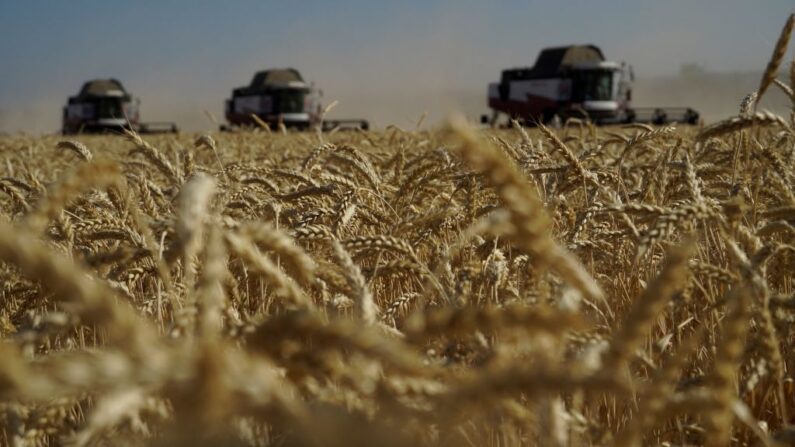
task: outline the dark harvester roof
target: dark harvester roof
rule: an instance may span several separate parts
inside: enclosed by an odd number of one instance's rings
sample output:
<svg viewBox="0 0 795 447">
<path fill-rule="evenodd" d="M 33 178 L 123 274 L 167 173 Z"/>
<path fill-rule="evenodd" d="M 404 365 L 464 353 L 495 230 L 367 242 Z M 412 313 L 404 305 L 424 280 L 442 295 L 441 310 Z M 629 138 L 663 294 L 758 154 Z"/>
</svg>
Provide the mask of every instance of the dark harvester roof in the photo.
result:
<svg viewBox="0 0 795 447">
<path fill-rule="evenodd" d="M 597 63 L 605 60 L 602 52 L 596 45 L 570 45 L 570 46 L 547 48 L 542 50 L 532 68 L 518 68 L 504 71 L 503 76 L 507 76 L 513 79 L 533 79 L 553 77 L 559 74 L 565 67 L 578 64 L 591 63 Z"/>
<path fill-rule="evenodd" d="M 97 79 L 86 82 L 82 87 L 77 97 L 101 96 L 106 95 L 108 91 L 117 90 L 122 91 L 126 96 L 126 91 L 119 80 L 112 79 Z"/>
<path fill-rule="evenodd" d="M 274 69 L 257 72 L 251 82 L 249 89 L 260 89 L 272 87 L 284 87 L 293 82 L 304 82 L 300 74 L 296 69 L 290 68 L 284 69 Z"/>
<path fill-rule="evenodd" d="M 577 64 L 588 63 L 596 63 L 604 61 L 604 56 L 600 49 L 593 45 L 572 45 L 572 46 L 549 48 L 543 50 L 539 55 L 532 70 L 538 75 L 553 74 L 558 72 L 563 67 Z"/>
</svg>

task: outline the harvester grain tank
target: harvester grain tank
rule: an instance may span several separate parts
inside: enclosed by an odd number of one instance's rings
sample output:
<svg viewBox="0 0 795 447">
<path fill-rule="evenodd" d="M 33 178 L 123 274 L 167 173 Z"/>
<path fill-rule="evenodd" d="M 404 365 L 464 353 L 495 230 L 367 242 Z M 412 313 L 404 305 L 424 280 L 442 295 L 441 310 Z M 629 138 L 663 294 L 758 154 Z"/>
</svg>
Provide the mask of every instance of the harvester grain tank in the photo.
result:
<svg viewBox="0 0 795 447">
<path fill-rule="evenodd" d="M 542 50 L 533 66 L 503 70 L 500 82 L 488 84 L 488 105 L 494 111 L 490 122 L 495 123 L 500 113 L 524 123 L 540 122 L 547 123 L 558 117 L 564 120 L 571 117 L 586 118 L 598 123 L 615 123 L 646 122 L 661 124 L 673 121 L 695 124 L 699 118 L 698 112 L 686 107 L 661 107 L 635 108 L 631 107 L 633 74 L 632 68 L 625 63 L 607 61 L 599 47 L 592 45 L 573 45 L 561 47 L 549 48 Z M 488 122 L 489 118 L 484 116 L 483 121 Z"/>
<path fill-rule="evenodd" d="M 304 130 L 321 124 L 322 105 L 321 100 L 322 92 L 305 82 L 299 71 L 293 68 L 263 70 L 257 72 L 248 86 L 233 89 L 231 98 L 226 101 L 225 114 L 229 125 L 241 127 L 254 127 L 263 123 L 275 129 L 281 124 L 288 128 Z M 369 128 L 368 121 L 359 119 L 335 120 L 322 119 L 323 131 L 338 127 L 358 127 L 365 130 Z"/>
<path fill-rule="evenodd" d="M 177 126 L 172 123 L 141 123 L 139 113 L 140 100 L 131 95 L 117 79 L 96 79 L 85 82 L 77 95 L 68 98 L 67 104 L 63 109 L 63 119 L 62 130 L 63 134 L 88 133 L 97 133 L 117 131 L 124 129 L 131 129 L 141 133 L 168 132 L 177 132 Z"/>
</svg>

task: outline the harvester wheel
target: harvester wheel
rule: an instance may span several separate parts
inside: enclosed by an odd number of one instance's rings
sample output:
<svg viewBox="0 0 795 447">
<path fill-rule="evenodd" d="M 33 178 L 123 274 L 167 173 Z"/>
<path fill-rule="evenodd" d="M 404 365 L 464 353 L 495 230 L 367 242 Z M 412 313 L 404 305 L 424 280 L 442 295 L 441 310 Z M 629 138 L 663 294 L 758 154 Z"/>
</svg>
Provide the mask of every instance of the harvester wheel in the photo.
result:
<svg viewBox="0 0 795 447">
<path fill-rule="evenodd" d="M 552 124 L 555 119 L 557 115 L 556 111 L 548 109 L 543 112 L 541 117 L 543 125 L 548 125 Z"/>
</svg>

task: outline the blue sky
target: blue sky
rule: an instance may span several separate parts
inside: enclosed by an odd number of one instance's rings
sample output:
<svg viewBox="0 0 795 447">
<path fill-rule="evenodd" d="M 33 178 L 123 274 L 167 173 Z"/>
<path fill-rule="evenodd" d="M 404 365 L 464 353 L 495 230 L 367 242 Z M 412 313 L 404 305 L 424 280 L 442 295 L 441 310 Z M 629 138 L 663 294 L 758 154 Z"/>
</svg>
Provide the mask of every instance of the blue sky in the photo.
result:
<svg viewBox="0 0 795 447">
<path fill-rule="evenodd" d="M 542 46 L 593 42 L 601 46 L 608 58 L 632 62 L 639 77 L 675 74 L 683 63 L 698 63 L 714 71 L 762 71 L 785 19 L 795 8 L 792 0 L 559 1 L 497 0 L 492 2 L 460 0 L 382 2 L 358 0 L 316 1 L 84 1 L 0 0 L 0 131 L 45 131 L 57 129 L 61 104 L 87 79 L 114 75 L 141 99 L 143 120 L 175 119 L 188 128 L 210 126 L 203 113 L 205 109 L 221 118 L 224 99 L 235 86 L 246 84 L 255 70 L 275 66 L 295 66 L 324 89 L 328 99 L 341 99 L 337 114 L 378 112 L 389 120 L 389 104 L 371 99 L 414 94 L 420 99 L 416 110 L 395 111 L 396 121 L 406 115 L 456 103 L 443 97 L 453 91 L 482 89 L 506 66 L 531 65 Z"/>
</svg>

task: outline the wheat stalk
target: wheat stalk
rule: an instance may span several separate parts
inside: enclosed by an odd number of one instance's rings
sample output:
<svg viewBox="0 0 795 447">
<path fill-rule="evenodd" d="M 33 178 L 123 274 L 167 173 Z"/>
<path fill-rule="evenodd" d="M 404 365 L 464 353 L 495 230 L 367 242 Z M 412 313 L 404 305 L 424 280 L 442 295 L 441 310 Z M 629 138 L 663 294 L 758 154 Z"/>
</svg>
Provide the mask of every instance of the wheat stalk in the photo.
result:
<svg viewBox="0 0 795 447">
<path fill-rule="evenodd" d="M 787 46 L 795 24 L 795 14 L 790 14 L 783 28 L 777 41 L 770 59 L 761 79 L 759 88 L 757 90 L 757 104 L 773 81 L 778 75 L 779 68 L 786 54 Z"/>
</svg>

